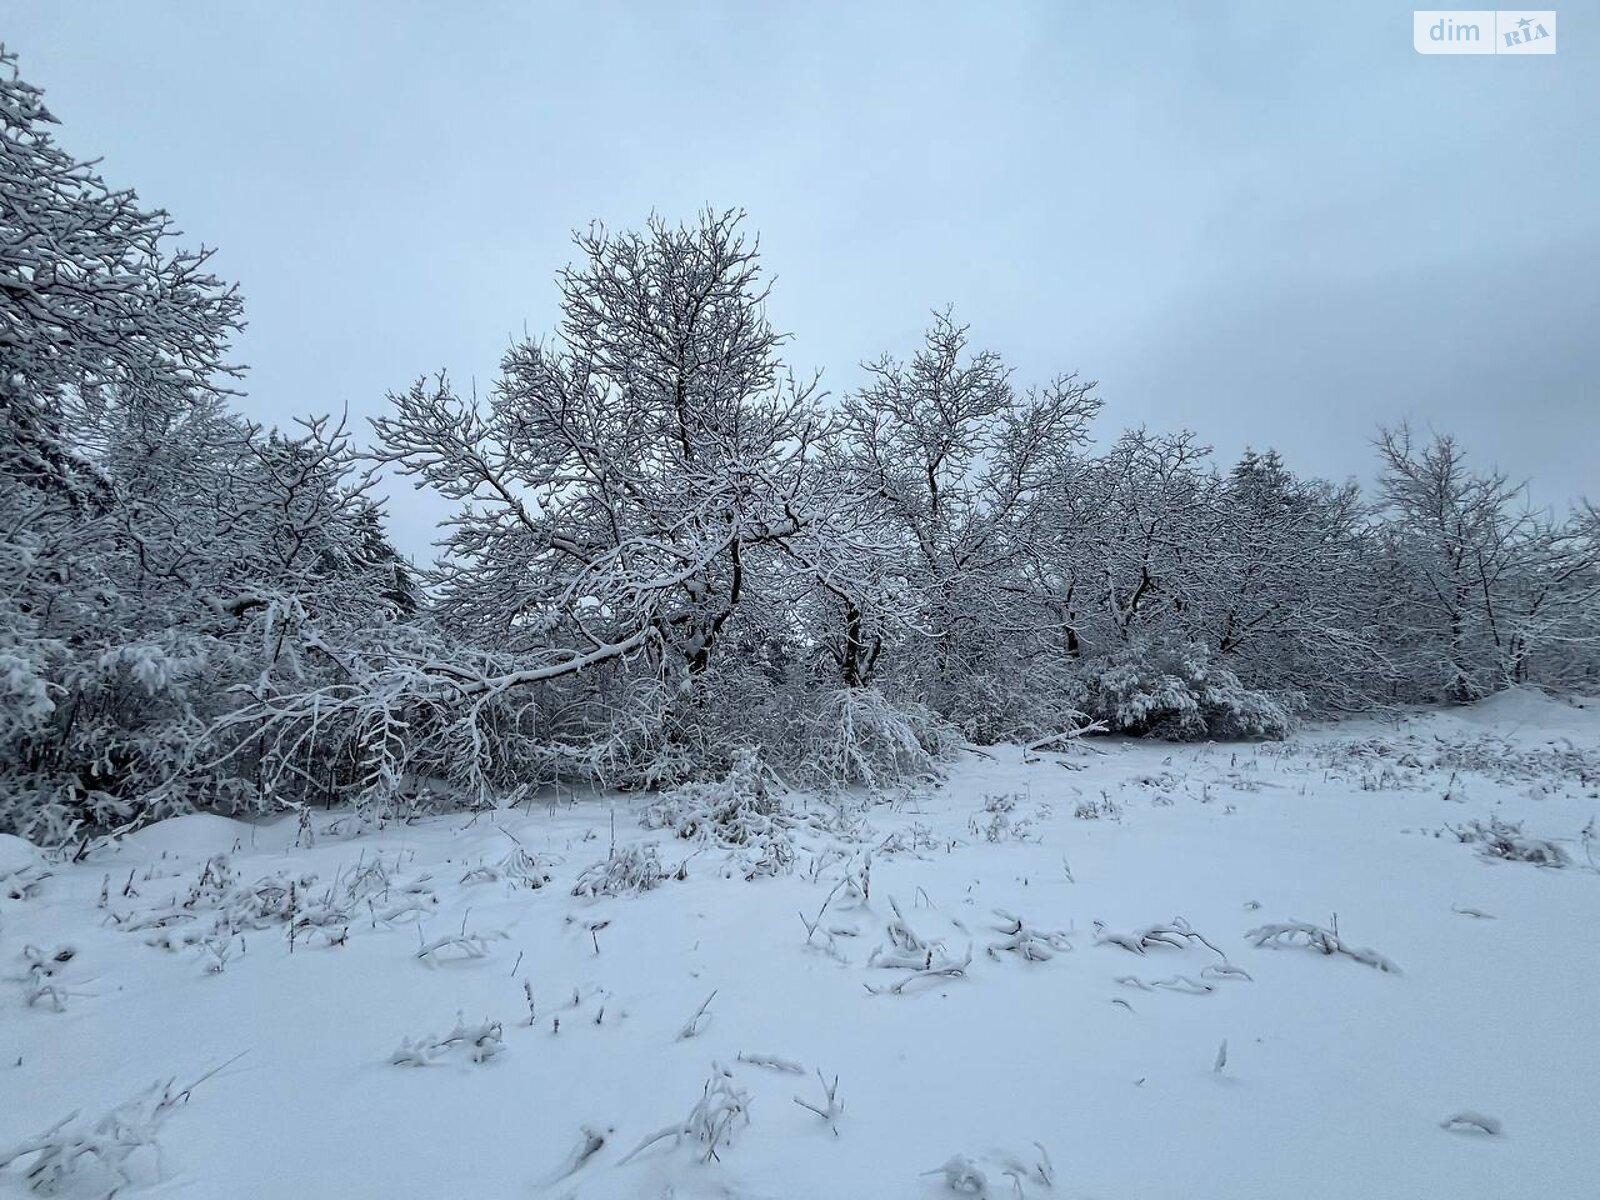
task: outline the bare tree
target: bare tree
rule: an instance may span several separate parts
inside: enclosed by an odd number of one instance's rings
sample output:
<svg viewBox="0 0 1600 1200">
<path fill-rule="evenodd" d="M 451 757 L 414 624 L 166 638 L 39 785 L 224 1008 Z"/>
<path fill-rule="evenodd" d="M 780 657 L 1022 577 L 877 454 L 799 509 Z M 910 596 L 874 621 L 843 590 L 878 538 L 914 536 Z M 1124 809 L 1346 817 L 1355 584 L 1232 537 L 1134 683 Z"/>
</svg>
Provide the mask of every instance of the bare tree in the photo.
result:
<svg viewBox="0 0 1600 1200">
<path fill-rule="evenodd" d="M 1419 448 L 1408 429 L 1382 430 L 1377 444 L 1384 465 L 1380 483 L 1390 567 L 1388 604 L 1392 635 L 1405 649 L 1424 683 L 1438 687 L 1445 698 L 1470 701 L 1506 684 L 1527 681 L 1529 658 L 1555 642 L 1594 645 L 1593 615 L 1596 592 L 1594 542 L 1585 536 L 1581 516 L 1565 527 L 1527 505 L 1525 486 L 1512 483 L 1502 472 L 1474 473 L 1453 438 L 1441 435 Z"/>
</svg>

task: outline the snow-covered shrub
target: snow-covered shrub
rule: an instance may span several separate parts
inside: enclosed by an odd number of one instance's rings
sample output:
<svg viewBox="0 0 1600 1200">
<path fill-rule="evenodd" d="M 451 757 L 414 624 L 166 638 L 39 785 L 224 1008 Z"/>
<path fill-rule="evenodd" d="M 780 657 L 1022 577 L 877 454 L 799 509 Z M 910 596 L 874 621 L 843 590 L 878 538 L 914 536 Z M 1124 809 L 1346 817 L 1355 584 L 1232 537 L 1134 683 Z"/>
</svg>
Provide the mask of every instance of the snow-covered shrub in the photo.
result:
<svg viewBox="0 0 1600 1200">
<path fill-rule="evenodd" d="M 836 688 L 802 699 L 803 709 L 791 718 L 792 774 L 799 785 L 821 791 L 856 786 L 879 792 L 932 783 L 942 777 L 946 765 L 961 745 L 958 732 L 930 709 L 914 702 L 893 700 L 874 687 Z"/>
<path fill-rule="evenodd" d="M 646 828 L 670 830 L 676 837 L 689 840 L 702 839 L 724 846 L 744 846 L 771 836 L 774 827 L 788 823 L 780 785 L 753 750 L 746 748 L 736 755 L 733 767 L 723 779 L 713 782 L 691 782 L 669 790 L 647 806 L 640 820 Z"/>
<path fill-rule="evenodd" d="M 724 779 L 713 783 L 688 783 L 671 790 L 647 807 L 641 821 L 646 827 L 669 829 L 679 838 L 704 841 L 734 851 L 740 872 L 748 879 L 761 875 L 776 875 L 791 872 L 795 862 L 794 819 L 783 802 L 782 788 L 752 749 L 745 748 L 736 754 L 733 767 Z"/>
<path fill-rule="evenodd" d="M 1201 642 L 1140 641 L 1121 649 L 1086 670 L 1082 680 L 1085 691 L 1083 705 L 1088 714 L 1118 732 L 1180 740 L 1286 736 L 1294 729 L 1298 698 L 1247 689 L 1233 672 L 1211 662 L 1209 649 Z"/>
<path fill-rule="evenodd" d="M 989 669 L 962 676 L 939 710 L 965 741 L 985 746 L 1004 742 L 1037 743 L 1088 724 L 1081 710 L 1081 689 L 1072 660 L 1059 654 L 1010 655 Z"/>
<path fill-rule="evenodd" d="M 613 849 L 607 858 L 593 864 L 580 873 L 572 889 L 572 895 L 587 897 L 633 895 L 654 888 L 667 877 L 655 845 L 648 843 L 637 843 Z"/>
</svg>

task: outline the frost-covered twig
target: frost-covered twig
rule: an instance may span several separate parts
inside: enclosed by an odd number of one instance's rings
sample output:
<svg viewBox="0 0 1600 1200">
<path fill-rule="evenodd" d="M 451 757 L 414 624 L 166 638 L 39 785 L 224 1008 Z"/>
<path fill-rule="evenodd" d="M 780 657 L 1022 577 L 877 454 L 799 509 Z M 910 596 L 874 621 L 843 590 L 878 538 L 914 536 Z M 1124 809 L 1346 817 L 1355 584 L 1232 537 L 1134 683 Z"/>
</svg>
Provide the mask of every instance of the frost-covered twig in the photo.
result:
<svg viewBox="0 0 1600 1200">
<path fill-rule="evenodd" d="M 742 1052 L 737 1055 L 737 1060 L 755 1066 L 762 1067 L 783 1073 L 802 1075 L 806 1072 L 803 1066 L 797 1062 L 772 1055 L 758 1054 L 749 1054 Z"/>
<path fill-rule="evenodd" d="M 1503 1130 L 1499 1119 L 1470 1110 L 1463 1110 L 1452 1115 L 1440 1122 L 1440 1127 L 1452 1132 L 1479 1133 L 1491 1136 L 1499 1136 Z"/>
<path fill-rule="evenodd" d="M 1120 984 L 1134 987 L 1144 991 L 1152 991 L 1158 989 L 1168 990 L 1191 995 L 1209 995 L 1216 990 L 1211 984 L 1196 980 L 1187 975 L 1178 974 L 1166 979 L 1147 981 L 1135 976 L 1118 977 L 1115 981 Z"/>
<path fill-rule="evenodd" d="M 1037 1156 L 1031 1164 L 1015 1153 L 995 1151 L 991 1156 L 1000 1164 L 1003 1174 L 1010 1178 L 1017 1196 L 1022 1198 L 1025 1194 L 1022 1184 L 1025 1178 L 1031 1183 L 1035 1182 L 1046 1188 L 1053 1188 L 1055 1179 L 1055 1169 L 1048 1153 L 1042 1143 L 1034 1140 L 1033 1145 L 1037 1151 Z"/>
<path fill-rule="evenodd" d="M 464 925 L 458 933 L 444 935 L 428 941 L 423 940 L 420 926 L 418 927 L 419 947 L 415 957 L 431 967 L 435 965 L 437 956 L 448 950 L 454 950 L 460 958 L 482 958 L 490 955 L 490 942 L 505 939 L 508 935 L 502 931 L 492 931 L 485 933 L 467 932 Z"/>
<path fill-rule="evenodd" d="M 829 905 L 837 894 L 847 884 L 847 877 L 841 877 L 826 896 L 815 918 L 808 919 L 802 911 L 799 915 L 807 931 L 807 943 L 809 944 L 814 936 Z"/>
<path fill-rule="evenodd" d="M 824 1102 L 822 1108 L 810 1103 L 797 1096 L 793 1097 L 794 1103 L 811 1111 L 827 1122 L 833 1133 L 838 1136 L 837 1122 L 844 1109 L 843 1102 L 837 1099 L 838 1079 L 837 1073 L 830 1084 L 819 1069 L 816 1073 L 824 1094 Z"/>
<path fill-rule="evenodd" d="M 718 991 L 714 990 L 681 1028 L 677 1035 L 677 1040 L 685 1040 L 697 1036 L 701 1031 L 701 1023 L 706 1017 L 708 1008 Z"/>
</svg>

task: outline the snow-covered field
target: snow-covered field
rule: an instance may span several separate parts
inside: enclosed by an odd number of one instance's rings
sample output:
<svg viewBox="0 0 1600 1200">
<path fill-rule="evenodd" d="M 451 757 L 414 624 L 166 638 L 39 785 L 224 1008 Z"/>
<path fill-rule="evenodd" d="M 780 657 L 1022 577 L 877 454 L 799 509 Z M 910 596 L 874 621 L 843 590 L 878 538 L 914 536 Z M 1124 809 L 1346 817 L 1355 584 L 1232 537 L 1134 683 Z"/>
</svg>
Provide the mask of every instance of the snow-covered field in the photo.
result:
<svg viewBox="0 0 1600 1200">
<path fill-rule="evenodd" d="M 599 798 L 348 834 L 329 813 L 253 826 L 205 815 L 167 821 L 69 864 L 0 839 L 0 1150 L 39 1143 L 0 1172 L 0 1195 L 27 1195 L 31 1171 L 65 1170 L 61 1195 L 103 1195 L 118 1178 L 90 1170 L 97 1156 L 134 1180 L 121 1194 L 246 1197 L 829 1197 L 1045 1196 L 1118 1198 L 1585 1197 L 1600 1189 L 1600 882 L 1584 832 L 1600 809 L 1600 708 L 1513 693 L 1472 709 L 1311 731 L 1286 744 L 1180 746 L 1109 741 L 1028 762 L 1016 748 L 966 756 L 935 793 L 854 816 L 796 796 L 767 843 L 727 848 L 640 825 L 647 798 Z M 605 894 L 654 868 L 638 844 L 656 844 L 663 880 L 642 893 Z"/>
</svg>

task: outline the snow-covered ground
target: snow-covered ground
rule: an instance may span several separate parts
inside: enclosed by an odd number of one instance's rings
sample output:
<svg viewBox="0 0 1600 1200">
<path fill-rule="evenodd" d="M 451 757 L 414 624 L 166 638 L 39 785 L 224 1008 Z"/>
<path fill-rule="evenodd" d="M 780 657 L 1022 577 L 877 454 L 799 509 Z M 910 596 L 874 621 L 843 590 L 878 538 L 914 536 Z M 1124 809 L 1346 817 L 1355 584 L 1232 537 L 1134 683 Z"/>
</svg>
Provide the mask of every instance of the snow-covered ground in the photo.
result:
<svg viewBox="0 0 1600 1200">
<path fill-rule="evenodd" d="M 1285 744 L 1183 746 L 1108 741 L 1027 762 L 1016 748 L 966 756 L 934 793 L 852 816 L 794 796 L 793 845 L 707 846 L 640 825 L 646 798 L 601 798 L 347 834 L 329 813 L 253 826 L 207 815 L 170 820 L 69 864 L 0 838 L 0 1154 L 80 1115 L 0 1173 L 0 1195 L 28 1195 L 29 1175 L 93 1147 L 135 1180 L 123 1194 L 219 1197 L 879 1198 L 954 1195 L 1127 1198 L 1580 1197 L 1600 1188 L 1600 882 L 1583 831 L 1600 811 L 1600 708 L 1512 693 L 1477 708 L 1317 730 Z M 645 893 L 610 895 L 593 867 L 615 851 L 616 877 L 651 868 L 635 844 L 656 844 L 664 879 Z M 115 1175 L 96 1185 L 81 1153 L 61 1194 L 104 1195 Z M 1263 926 L 1309 922 L 1275 949 Z M 581 875 L 602 894 L 573 896 Z"/>
</svg>

